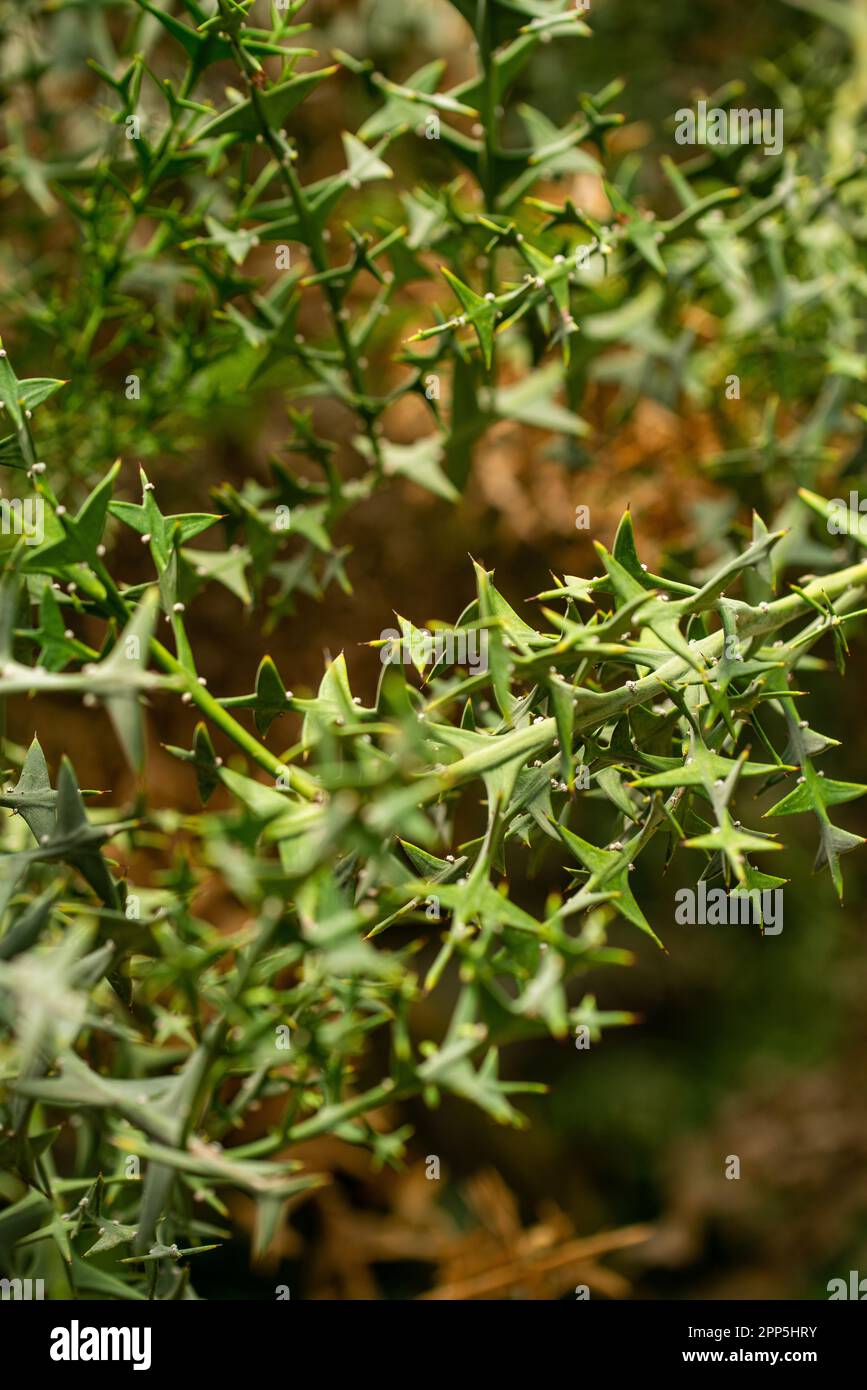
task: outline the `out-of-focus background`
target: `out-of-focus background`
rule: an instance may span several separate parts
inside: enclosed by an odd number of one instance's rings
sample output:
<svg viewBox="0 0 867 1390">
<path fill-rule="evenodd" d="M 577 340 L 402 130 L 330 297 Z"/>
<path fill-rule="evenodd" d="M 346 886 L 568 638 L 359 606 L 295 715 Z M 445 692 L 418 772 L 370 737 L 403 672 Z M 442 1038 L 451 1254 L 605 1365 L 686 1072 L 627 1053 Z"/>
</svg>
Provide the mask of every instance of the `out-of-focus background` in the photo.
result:
<svg viewBox="0 0 867 1390">
<path fill-rule="evenodd" d="M 783 934 L 763 940 L 743 927 L 677 927 L 660 854 L 641 861 L 636 891 L 668 954 L 639 941 L 635 969 L 597 973 L 587 984 L 602 1008 L 632 1009 L 641 1021 L 580 1052 L 569 1039 L 516 1045 L 503 1054 L 510 1075 L 540 1077 L 551 1089 L 522 1103 L 532 1123 L 524 1133 L 501 1129 L 459 1101 L 405 1108 L 400 1117 L 414 1127 L 407 1173 L 377 1172 L 362 1153 L 329 1139 L 300 1154 L 336 1175 L 333 1185 L 300 1209 L 268 1268 L 250 1270 L 243 1242 L 227 1247 L 201 1266 L 196 1285 L 202 1297 L 269 1297 L 282 1280 L 301 1296 L 410 1297 L 432 1286 L 444 1298 L 482 1292 L 575 1297 L 557 1270 L 571 1272 L 588 1236 L 625 1230 L 623 1251 L 607 1254 L 596 1292 L 645 1298 L 823 1298 L 829 1278 L 867 1267 L 867 939 L 862 902 L 867 856 L 848 856 L 846 906 L 837 906 L 828 878 L 812 877 L 815 829 L 804 816 L 787 826 L 793 843 L 774 868 L 799 886 L 786 891 Z M 595 536 L 610 545 L 619 513 L 631 504 L 644 559 L 655 565 L 697 535 L 712 545 L 715 510 L 738 502 L 702 465 L 718 444 L 707 418 L 647 399 L 563 463 L 541 435 L 505 428 L 487 437 L 464 502 L 456 509 L 407 487 L 376 495 L 342 521 L 337 539 L 351 548 L 352 596 L 331 589 L 322 602 L 303 595 L 270 636 L 270 648 L 297 693 L 316 685 L 325 653 L 346 650 L 355 690 L 368 695 L 377 677 L 377 658 L 360 644 L 391 624 L 394 601 L 415 623 L 456 616 L 473 594 L 470 554 L 496 569 L 498 586 L 515 606 L 550 584 L 550 571 L 589 572 L 589 543 L 573 528 L 576 503 L 592 505 Z M 623 151 L 671 151 L 674 110 L 733 78 L 746 81 L 812 30 L 813 18 L 792 5 L 734 0 L 592 0 L 593 43 L 558 45 L 532 66 L 523 97 L 561 120 L 574 108 L 576 94 L 623 75 L 628 123 L 615 137 Z M 466 27 L 441 0 L 315 1 L 316 42 L 376 60 L 377 68 L 399 80 L 433 57 L 446 57 L 453 80 L 472 70 Z M 207 487 L 258 473 L 286 427 L 277 404 L 273 412 L 216 414 L 184 468 L 158 457 L 147 462 L 166 512 L 207 504 Z M 213 591 L 191 616 L 194 641 L 212 685 L 229 694 L 248 690 L 262 641 L 230 593 Z M 848 679 L 811 673 L 812 726 L 845 737 L 845 761 L 830 753 L 827 775 L 863 776 L 867 755 L 863 691 L 867 654 L 855 636 Z M 358 90 L 347 84 L 343 99 L 304 104 L 305 180 L 333 169 L 340 128 L 355 129 L 364 112 L 351 108 Z M 81 783 L 122 791 L 125 772 L 111 740 L 89 746 L 75 739 L 76 710 L 68 708 L 63 730 L 39 727 L 49 760 L 72 741 Z M 189 778 L 159 745 L 185 738 L 157 699 L 152 713 L 151 788 L 157 804 L 196 807 Z M 526 1273 L 525 1256 L 540 1239 L 551 1244 L 550 1278 L 539 1286 Z M 417 177 L 437 178 L 436 155 L 417 140 L 394 157 L 421 162 Z M 409 410 L 386 422 L 392 438 L 414 439 L 417 425 Z M 867 833 L 863 802 L 846 808 L 846 828 Z M 348 427 L 336 413 L 320 431 L 337 438 Z M 441 1182 L 428 1182 L 424 1171 L 433 1156 L 441 1161 Z M 124 576 L 132 580 L 140 558 L 131 543 Z M 740 1180 L 725 1178 L 731 1156 L 740 1158 Z M 628 928 L 613 940 L 637 949 Z M 650 1228 L 631 1245 L 629 1227 Z"/>
</svg>

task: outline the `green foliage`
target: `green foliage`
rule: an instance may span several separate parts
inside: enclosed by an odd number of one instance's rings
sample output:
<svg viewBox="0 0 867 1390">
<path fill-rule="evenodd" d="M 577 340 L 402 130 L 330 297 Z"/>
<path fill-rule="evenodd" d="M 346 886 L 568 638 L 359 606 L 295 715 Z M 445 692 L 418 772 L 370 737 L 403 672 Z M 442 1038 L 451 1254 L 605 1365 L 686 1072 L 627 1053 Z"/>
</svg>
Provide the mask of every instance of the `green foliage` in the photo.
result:
<svg viewBox="0 0 867 1390">
<path fill-rule="evenodd" d="M 654 576 L 640 562 L 628 511 L 595 576 L 557 578 L 534 619 L 520 617 L 480 565 L 475 599 L 444 632 L 484 643 L 487 664 L 415 657 L 418 629 L 399 619 L 412 660 L 385 664 L 372 705 L 355 696 L 343 656 L 330 662 L 316 696 L 295 696 L 265 655 L 245 697 L 222 698 L 204 683 L 185 614 L 216 583 L 271 622 L 290 610 L 295 591 L 349 583 L 332 528 L 348 507 L 401 476 L 450 502 L 460 498 L 480 439 L 503 418 L 556 431 L 567 461 L 584 462 L 584 402 L 596 381 L 612 382 L 621 414 L 642 394 L 711 408 L 736 354 L 783 378 L 796 341 L 824 386 L 798 441 L 777 437 L 769 407 L 767 447 L 723 464 L 762 462 L 769 516 L 785 499 L 776 464 L 786 459 L 806 487 L 831 435 L 854 428 L 864 279 L 854 256 L 865 182 L 839 109 L 826 162 L 806 99 L 779 161 L 742 149 L 712 150 L 668 173 L 681 210 L 655 219 L 643 204 L 635 161 L 609 155 L 618 85 L 587 95 L 562 129 L 526 105 L 510 111 L 510 93 L 543 41 L 587 42 L 588 26 L 559 0 L 457 5 L 478 43 L 477 76 L 446 91 L 439 63 L 398 84 L 364 60 L 307 69 L 296 4 L 248 25 L 249 3 L 183 4 L 179 15 L 143 0 L 114 7 L 24 7 L 17 81 L 37 93 L 44 72 L 33 51 L 58 54 L 81 15 L 106 92 L 75 141 L 44 107 L 40 155 L 22 138 L 3 157 L 3 170 L 34 203 L 35 266 L 10 303 L 26 359 L 30 334 L 71 379 L 17 377 L 3 355 L 0 376 L 10 430 L 0 456 L 45 506 L 43 539 L 7 537 L 0 600 L 0 696 L 79 697 L 105 706 L 132 769 L 143 772 L 146 695 L 196 707 L 192 748 L 174 748 L 207 808 L 196 814 L 106 805 L 81 789 L 68 757 L 52 776 L 37 740 L 27 752 L 7 740 L 6 847 L 0 860 L 2 1056 L 0 1262 L 22 1274 L 40 1270 L 61 1296 L 191 1298 L 190 1268 L 226 1237 L 226 1193 L 243 1191 L 257 1206 L 256 1251 L 267 1248 L 291 1199 L 322 1179 L 285 1154 L 297 1142 L 329 1133 L 398 1164 L 409 1133 L 383 1118 L 385 1102 L 453 1093 L 504 1125 L 525 1122 L 516 1096 L 539 1087 L 501 1075 L 501 1051 L 513 1040 L 628 1024 L 629 1014 L 599 1011 L 583 977 L 634 958 L 610 933 L 622 918 L 637 952 L 664 946 L 668 923 L 649 921 L 632 887 L 633 867 L 650 846 L 732 891 L 781 885 L 759 865 L 782 846 L 773 833 L 743 825 L 741 778 L 781 793 L 768 815 L 814 814 L 819 858 L 842 897 L 841 855 L 861 840 L 833 823 L 829 811 L 867 788 L 824 777 L 814 763 L 835 742 L 802 719 L 800 682 L 826 663 L 811 650 L 829 636 L 840 667 L 867 577 L 856 527 L 839 548 L 810 539 L 806 506 L 789 534 L 754 517 L 752 536 L 699 575 Z M 217 488 L 215 510 L 168 515 L 143 470 L 141 502 L 120 495 L 115 453 L 184 454 L 204 439 L 210 415 L 277 392 L 288 402 L 290 435 L 268 478 Z M 373 110 L 343 141 L 345 168 L 307 184 L 284 122 L 334 83 L 353 83 Z M 434 187 L 405 187 L 381 202 L 355 194 L 393 179 L 395 151 L 430 116 L 439 121 L 441 172 Z M 603 221 L 549 195 L 557 180 L 581 170 L 604 176 L 611 216 Z M 309 408 L 324 397 L 353 418 L 356 471 L 344 472 Z M 386 436 L 386 410 L 411 392 L 430 410 L 431 434 L 408 446 Z M 244 924 L 219 930 L 195 910 L 200 888 L 217 875 Z M 411 293 L 437 263 L 450 310 L 418 328 Z M 419 1004 L 435 989 L 454 1000 L 442 1037 L 419 1037 Z M 114 559 L 128 530 L 150 558 L 146 582 L 124 582 Z M 84 253 L 50 272 L 49 229 L 62 212 Z M 686 306 L 721 325 L 702 347 L 681 321 Z M 775 598 L 784 569 L 808 554 L 811 576 Z M 288 244 L 302 249 L 278 275 L 261 252 Z M 269 1120 L 261 1138 L 235 1134 L 263 1103 Z M 544 867 L 560 884 L 543 902 L 531 890 Z M 296 720 L 297 742 L 274 743 L 284 715 Z M 203 550 L 191 542 L 218 525 L 224 544 Z M 244 88 L 213 100 L 228 70 Z M 313 296 L 317 334 L 298 331 Z M 143 851 L 159 854 L 162 871 L 148 875 Z M 430 383 L 451 381 L 450 410 Z M 191 474 L 190 506 L 208 505 Z"/>
<path fill-rule="evenodd" d="M 620 82 L 583 95 L 562 127 L 524 99 L 534 62 L 552 40 L 569 54 L 593 47 L 587 23 L 561 0 L 457 7 L 473 29 L 478 63 L 476 77 L 447 88 L 445 62 L 432 61 L 398 83 L 367 57 L 321 66 L 295 0 L 263 26 L 249 3 L 177 7 L 125 0 L 108 8 L 67 4 L 22 6 L 10 45 L 11 141 L 0 168 L 15 197 L 28 244 L 7 251 L 6 323 L 16 326 L 18 361 L 51 362 L 68 381 L 43 414 L 42 448 L 91 478 L 135 440 L 136 456 L 191 460 L 212 447 L 215 417 L 231 436 L 253 401 L 286 405 L 290 426 L 284 447 L 266 460 L 271 477 L 225 484 L 216 498 L 246 556 L 226 569 L 223 582 L 244 598 L 268 588 L 274 618 L 293 610 L 294 594 L 349 581 L 333 530 L 349 505 L 399 476 L 452 501 L 465 487 L 477 448 L 492 427 L 507 419 L 556 431 L 565 464 L 582 469 L 590 459 L 588 413 L 605 437 L 645 398 L 708 413 L 719 448 L 701 461 L 714 478 L 732 483 L 775 524 L 805 532 L 801 515 L 787 507 L 792 479 L 809 488 L 846 470 L 864 425 L 850 407 L 863 399 L 863 58 L 856 25 L 823 30 L 776 63 L 761 64 L 751 91 L 734 82 L 707 97 L 724 111 L 741 102 L 785 110 L 785 151 L 774 157 L 749 144 L 708 146 L 658 165 L 616 152 Z M 305 114 L 328 100 L 362 113 L 357 131 L 343 133 L 343 168 L 304 182 L 316 135 Z M 16 384 L 0 380 L 13 433 L 0 442 L 0 458 L 18 467 L 33 465 L 19 417 L 63 383 L 40 377 Z M 71 113 L 41 98 L 46 75 L 80 63 L 83 51 L 93 57 L 93 101 Z M 355 418 L 352 462 L 314 428 L 310 407 L 328 402 Z M 408 396 L 424 403 L 430 432 L 411 447 L 388 439 L 389 412 Z M 602 181 L 610 213 L 590 215 L 569 191 L 580 178 Z M 275 507 L 292 511 L 292 538 L 274 531 Z M 735 409 L 725 387 L 733 372 L 741 382 Z M 443 311 L 428 305 L 434 281 Z"/>
</svg>

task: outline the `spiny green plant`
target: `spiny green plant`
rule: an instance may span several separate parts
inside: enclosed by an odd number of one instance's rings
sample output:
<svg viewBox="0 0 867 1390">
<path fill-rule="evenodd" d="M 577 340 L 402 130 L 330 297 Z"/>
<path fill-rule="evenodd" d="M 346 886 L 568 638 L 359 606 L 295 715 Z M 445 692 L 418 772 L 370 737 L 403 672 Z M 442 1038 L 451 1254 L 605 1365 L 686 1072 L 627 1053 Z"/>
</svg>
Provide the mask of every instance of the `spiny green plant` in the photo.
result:
<svg viewBox="0 0 867 1390">
<path fill-rule="evenodd" d="M 37 105 L 49 159 L 17 140 L 2 167 L 37 205 L 35 268 L 17 305 L 21 336 L 62 345 L 69 385 L 0 359 L 0 393 L 9 427 L 1 456 L 42 505 L 43 536 L 6 537 L 0 604 L 0 697 L 79 698 L 105 707 L 133 768 L 144 771 L 144 698 L 183 701 L 199 718 L 175 756 L 191 770 L 203 807 L 196 815 L 106 802 L 80 787 L 70 758 L 50 770 L 39 745 L 3 744 L 10 773 L 0 871 L 0 1008 L 3 1012 L 0 1260 L 9 1272 L 45 1278 L 55 1297 L 191 1298 L 191 1268 L 228 1234 L 226 1196 L 240 1190 L 256 1202 L 255 1251 L 267 1248 L 289 1204 L 322 1179 L 291 1153 L 297 1142 L 328 1133 L 398 1164 L 410 1134 L 385 1103 L 454 1094 L 507 1125 L 524 1122 L 515 1096 L 539 1088 L 501 1076 L 501 1052 L 514 1040 L 627 1024 L 630 1015 L 597 1007 L 586 973 L 633 959 L 610 930 L 622 917 L 642 951 L 664 945 L 668 923 L 650 921 L 632 886 L 642 853 L 656 851 L 736 893 L 782 884 L 754 861 L 781 846 L 773 833 L 743 825 L 741 780 L 784 791 L 768 814 L 815 813 L 820 860 L 842 895 L 841 855 L 860 841 L 830 815 L 866 788 L 823 776 L 814 762 L 837 742 L 800 717 L 815 644 L 829 638 L 840 667 L 867 577 L 858 518 L 838 546 L 809 545 L 811 575 L 774 597 L 798 550 L 756 517 L 749 542 L 697 577 L 653 575 L 640 563 L 628 512 L 596 575 L 555 580 L 535 623 L 520 617 L 479 565 L 476 600 L 441 631 L 486 641 L 485 670 L 428 661 L 421 632 L 400 620 L 412 663 L 386 663 L 372 704 L 355 697 L 345 659 L 330 663 L 316 696 L 291 695 L 276 664 L 264 655 L 246 696 L 222 697 L 207 686 L 185 617 L 217 581 L 261 609 L 276 575 L 278 615 L 296 587 L 343 574 L 330 529 L 346 507 L 398 473 L 450 498 L 465 484 L 478 440 L 502 417 L 552 428 L 569 449 L 587 433 L 578 413 L 588 379 L 612 370 L 628 403 L 638 380 L 605 359 L 609 342 L 629 345 L 633 367 L 692 360 L 675 327 L 684 303 L 718 305 L 730 282 L 769 303 L 754 340 L 784 324 L 807 229 L 830 207 L 847 257 L 860 175 L 843 160 L 811 189 L 812 148 L 762 166 L 738 153 L 738 196 L 709 153 L 690 174 L 669 170 L 683 210 L 653 221 L 638 205 L 634 161 L 607 167 L 613 86 L 586 98 L 562 130 L 524 110 L 529 145 L 505 142 L 510 89 L 545 37 L 586 39 L 583 22 L 558 3 L 459 4 L 479 46 L 476 78 L 443 92 L 440 63 L 399 85 L 361 60 L 342 62 L 377 108 L 345 142 L 346 169 L 309 184 L 285 124 L 333 71 L 301 71 L 294 6 L 254 28 L 247 4 L 118 7 L 110 27 L 84 9 L 112 106 L 89 146 L 73 148 L 40 94 L 39 35 L 61 45 L 71 6 L 22 8 L 16 76 Z M 310 415 L 292 406 L 286 452 L 314 462 L 322 482 L 276 458 L 272 478 L 219 489 L 219 511 L 170 512 L 143 471 L 140 502 L 105 464 L 126 432 L 144 457 L 200 440 L 213 405 L 247 402 L 271 383 L 293 400 L 335 400 L 353 418 L 363 472 L 349 480 Z M 428 114 L 439 119 L 441 152 L 470 181 L 409 190 L 373 218 L 356 192 L 392 174 L 385 155 Z M 554 193 L 557 177 L 606 164 L 612 217 L 601 222 Z M 382 428 L 389 404 L 412 391 L 432 409 L 434 433 L 412 446 L 394 444 Z M 407 290 L 430 273 L 428 252 L 445 267 L 443 312 L 420 327 Z M 200 888 L 217 878 L 244 920 L 221 930 L 197 911 Z M 287 273 L 254 279 L 243 271 L 249 255 L 283 244 L 304 248 Z M 153 567 L 145 583 L 122 581 L 118 536 L 137 534 Z M 424 1036 L 417 1006 L 436 990 L 450 1016 L 439 1036 Z M 85 255 L 52 249 L 46 228 L 62 207 Z M 243 85 L 219 110 L 204 100 L 227 67 Z M 89 486 L 59 478 L 70 439 Z M 441 371 L 452 379 L 448 415 L 427 386 Z M 780 243 L 755 231 L 776 215 L 794 231 Z M 274 745 L 277 716 L 296 718 L 296 742 Z M 400 375 L 380 390 L 378 364 L 395 351 Z M 223 523 L 223 546 L 200 550 L 196 538 Z M 245 1133 L 251 1112 L 265 1106 L 264 1134 Z M 141 374 L 142 396 L 127 401 L 122 382 Z M 189 505 L 206 507 L 206 487 L 189 483 Z M 575 255 L 583 245 L 594 271 L 585 283 Z M 298 330 L 314 295 L 316 333 Z M 43 260 L 64 266 L 54 288 Z"/>
<path fill-rule="evenodd" d="M 199 455 L 206 470 L 213 416 L 243 437 L 250 400 L 286 404 L 288 430 L 267 440 L 270 473 L 219 484 L 214 495 L 244 556 L 224 574 L 236 594 L 266 591 L 276 621 L 300 592 L 351 583 L 335 530 L 348 507 L 398 476 L 453 501 L 466 486 L 480 442 L 502 420 L 550 431 L 567 466 L 587 466 L 593 429 L 614 429 L 642 398 L 709 411 L 721 448 L 703 462 L 795 541 L 804 541 L 802 514 L 789 505 L 792 479 L 811 488 L 851 467 L 862 429 L 863 279 L 858 256 L 864 221 L 861 8 L 832 10 L 840 32 L 819 31 L 820 64 L 808 44 L 758 70 L 762 99 L 786 108 L 785 152 L 773 158 L 749 146 L 709 146 L 681 163 L 662 159 L 667 196 L 648 161 L 611 152 L 620 82 L 583 95 L 562 127 L 522 99 L 522 83 L 541 46 L 593 43 L 586 18 L 560 0 L 456 5 L 473 35 L 476 75 L 448 87 L 446 62 L 436 59 L 398 83 L 368 60 L 337 52 L 336 63 L 317 67 L 299 3 L 272 9 L 224 0 L 208 9 L 192 0 L 177 7 L 121 0 L 108 11 L 62 2 L 22 7 L 9 21 L 10 145 L 0 165 L 22 220 L 22 240 L 10 249 L 5 304 L 20 362 L 49 346 L 55 373 L 72 379 L 46 415 L 42 444 L 92 477 L 134 440 L 138 458 Z M 310 180 L 309 108 L 318 110 L 325 93 L 369 112 L 343 139 L 344 168 Z M 87 46 L 104 96 L 72 123 L 44 89 L 55 65 L 76 65 Z M 428 432 L 411 445 L 389 438 L 390 410 L 410 396 L 429 413 Z M 602 182 L 611 212 L 590 216 L 569 191 L 579 176 Z M 746 95 L 736 82 L 708 97 L 723 110 Z M 22 465 L 13 434 L 0 445 L 4 462 Z M 277 509 L 291 509 L 292 529 L 273 524 Z M 742 386 L 737 404 L 726 397 L 732 373 Z M 616 392 L 600 417 L 600 394 Z"/>
<path fill-rule="evenodd" d="M 292 696 L 266 656 L 250 696 L 223 701 L 205 685 L 187 635 L 185 612 L 212 580 L 190 558 L 189 542 L 219 518 L 201 512 L 167 517 L 144 474 L 142 504 L 113 500 L 116 466 L 72 515 L 40 473 L 33 480 L 45 508 L 44 539 L 21 538 L 8 553 L 0 591 L 0 669 L 4 699 L 33 693 L 103 703 L 132 764 L 143 766 L 142 696 L 158 689 L 198 708 L 192 748 L 171 750 L 194 771 L 203 804 L 222 790 L 221 808 L 193 816 L 87 803 L 68 758 L 52 779 L 39 744 L 6 755 L 21 768 L 0 799 L 13 816 L 0 866 L 4 928 L 0 941 L 0 995 L 4 1020 L 2 1116 L 5 1208 L 0 1213 L 0 1252 L 8 1269 L 49 1279 L 58 1296 L 191 1297 L 190 1263 L 225 1238 L 225 1192 L 240 1189 L 257 1203 L 256 1250 L 267 1248 L 289 1201 L 321 1179 L 290 1156 L 293 1143 L 327 1133 L 370 1148 L 380 1162 L 399 1162 L 409 1131 L 376 1118 L 387 1101 L 454 1093 L 507 1125 L 524 1122 L 513 1096 L 539 1088 L 500 1076 L 500 1051 L 514 1039 L 629 1023 L 572 988 L 591 967 L 628 964 L 632 953 L 607 941 L 610 924 L 623 917 L 657 948 L 668 924 L 649 921 L 631 885 L 638 859 L 656 839 L 697 852 L 701 875 L 735 893 L 782 885 L 754 861 L 782 847 L 773 833 L 741 823 L 740 780 L 784 790 L 767 815 L 812 811 L 819 824 L 819 859 L 842 894 L 840 856 L 861 839 L 833 823 L 830 810 L 867 789 L 817 772 L 815 760 L 835 742 L 802 719 L 803 678 L 819 664 L 811 649 L 828 636 L 842 665 L 847 623 L 860 616 L 867 560 L 801 583 L 775 599 L 773 557 L 780 538 L 758 520 L 744 552 L 695 585 L 652 574 L 640 563 L 628 512 L 595 578 L 566 575 L 543 595 L 541 627 L 521 618 L 478 566 L 477 597 L 448 631 L 485 637 L 486 669 L 428 668 L 418 631 L 404 621 L 401 635 L 416 664 L 386 662 L 373 704 L 354 698 L 344 658 L 331 662 L 314 699 Z M 154 581 L 126 586 L 108 572 L 104 538 L 111 516 L 147 541 Z M 246 915 L 242 926 L 222 932 L 195 913 L 196 891 L 216 871 Z M 429 992 L 448 988 L 455 996 L 443 1037 L 419 1037 L 414 1007 Z M 299 741 L 275 752 L 266 742 L 272 722 L 287 711 L 301 717 Z M 541 904 L 510 890 L 510 880 L 529 881 L 544 867 L 561 881 Z M 146 847 L 160 850 L 166 868 L 140 883 L 120 867 Z M 273 1118 L 261 1138 L 231 1140 L 262 1101 Z M 3 357 L 6 398 L 28 397 Z M 30 419 L 18 411 L 19 447 L 33 450 Z M 171 646 L 154 635 L 160 612 L 172 630 Z M 181 835 L 187 850 L 172 865 L 167 843 Z M 852 543 L 867 540 L 853 515 Z"/>
</svg>

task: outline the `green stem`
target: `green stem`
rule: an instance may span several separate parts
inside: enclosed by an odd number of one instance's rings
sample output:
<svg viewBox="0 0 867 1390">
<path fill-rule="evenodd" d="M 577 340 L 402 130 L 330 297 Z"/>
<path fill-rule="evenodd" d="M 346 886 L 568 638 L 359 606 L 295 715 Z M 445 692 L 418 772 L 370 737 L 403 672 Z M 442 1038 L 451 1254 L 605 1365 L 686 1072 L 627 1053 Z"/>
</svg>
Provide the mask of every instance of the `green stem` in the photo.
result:
<svg viewBox="0 0 867 1390">
<path fill-rule="evenodd" d="M 298 217 L 302 233 L 317 274 L 328 272 L 329 264 L 320 230 L 311 214 L 304 190 L 294 171 L 291 153 L 281 136 L 271 128 L 262 104 L 260 91 L 253 78 L 248 60 L 235 34 L 229 32 L 229 42 L 239 68 L 246 75 L 251 104 L 262 136 L 277 165 Z M 370 445 L 377 472 L 382 472 L 381 446 L 374 425 L 374 416 L 367 404 L 367 394 L 360 366 L 342 315 L 343 307 L 340 295 L 332 283 L 325 281 L 321 286 L 329 307 L 346 374 L 351 383 L 355 397 L 354 406 L 360 417 Z"/>
<path fill-rule="evenodd" d="M 308 800 L 314 800 L 322 794 L 315 779 L 301 769 L 283 763 L 242 725 L 199 683 L 198 678 L 182 665 L 156 638 L 151 639 L 151 650 L 157 662 L 166 673 L 184 679 L 186 690 L 192 700 L 210 722 L 216 726 L 257 764 L 275 778 L 282 776 L 292 789 Z"/>
<path fill-rule="evenodd" d="M 317 782 L 303 770 L 285 764 L 231 715 L 199 681 L 198 677 L 154 637 L 150 642 L 150 650 L 158 666 L 166 673 L 178 679 L 182 689 L 208 720 L 217 727 L 258 765 L 275 778 L 281 777 L 306 800 L 315 800 L 321 794 Z M 124 625 L 130 618 L 130 610 L 104 564 L 98 560 L 93 567 L 95 575 L 105 591 L 108 603 L 113 615 Z"/>
</svg>

